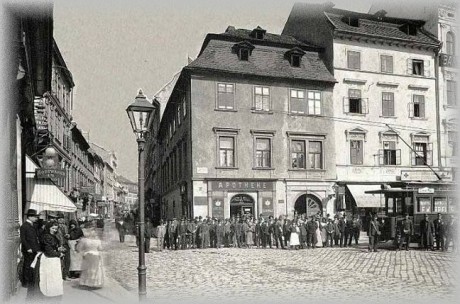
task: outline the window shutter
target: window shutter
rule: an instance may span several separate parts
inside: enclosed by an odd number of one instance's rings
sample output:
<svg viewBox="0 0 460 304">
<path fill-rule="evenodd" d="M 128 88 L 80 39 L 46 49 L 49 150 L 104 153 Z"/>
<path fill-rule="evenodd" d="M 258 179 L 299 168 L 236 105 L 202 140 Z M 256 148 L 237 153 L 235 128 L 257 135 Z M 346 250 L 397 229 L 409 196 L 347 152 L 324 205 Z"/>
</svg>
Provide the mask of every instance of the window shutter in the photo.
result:
<svg viewBox="0 0 460 304">
<path fill-rule="evenodd" d="M 407 74 L 412 75 L 413 73 L 412 59 L 407 59 Z"/>
<path fill-rule="evenodd" d="M 417 165 L 416 164 L 416 152 L 412 151 L 410 152 L 411 164 L 413 166 Z"/>
<path fill-rule="evenodd" d="M 396 165 L 401 165 L 401 150 L 399 149 L 397 150 L 396 151 Z"/>
<path fill-rule="evenodd" d="M 367 99 L 364 98 L 360 100 L 362 109 L 362 114 L 368 114 L 368 112 Z"/>
<path fill-rule="evenodd" d="M 433 165 L 433 148 L 432 143 L 428 143 L 427 150 L 427 164 L 431 166 Z"/>
<path fill-rule="evenodd" d="M 345 97 L 344 96 L 343 101 L 344 113 L 349 113 L 349 98 Z"/>
<path fill-rule="evenodd" d="M 413 118 L 414 116 L 414 107 L 412 102 L 410 103 L 408 103 L 408 108 L 409 118 Z"/>
<path fill-rule="evenodd" d="M 351 164 L 356 164 L 356 153 L 357 155 L 356 150 L 357 152 L 356 142 L 354 141 L 350 141 L 350 158 Z"/>
<path fill-rule="evenodd" d="M 419 104 L 420 104 L 420 118 L 425 118 L 425 101 L 423 100 L 421 100 Z"/>
<path fill-rule="evenodd" d="M 379 158 L 379 165 L 383 165 L 384 163 L 384 150 L 382 149 L 380 149 L 378 154 Z"/>
<path fill-rule="evenodd" d="M 430 68 L 430 60 L 425 60 L 424 63 L 424 76 L 427 77 L 431 77 Z"/>
<path fill-rule="evenodd" d="M 388 103 L 388 116 L 395 116 L 394 101 L 394 96 Z"/>
</svg>

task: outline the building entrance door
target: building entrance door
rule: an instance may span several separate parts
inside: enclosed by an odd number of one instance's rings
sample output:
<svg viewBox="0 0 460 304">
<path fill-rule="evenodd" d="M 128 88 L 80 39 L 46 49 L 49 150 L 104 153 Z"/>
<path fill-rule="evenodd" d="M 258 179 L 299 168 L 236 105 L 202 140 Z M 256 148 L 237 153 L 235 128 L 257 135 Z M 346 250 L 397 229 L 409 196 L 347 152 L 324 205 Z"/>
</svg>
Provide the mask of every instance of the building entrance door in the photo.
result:
<svg viewBox="0 0 460 304">
<path fill-rule="evenodd" d="M 230 202 L 230 216 L 233 217 L 238 217 L 248 216 L 246 215 L 254 216 L 254 201 L 252 197 L 248 195 L 244 194 L 238 194 L 234 196 L 233 196 Z"/>
<path fill-rule="evenodd" d="M 311 217 L 313 215 L 322 214 L 322 205 L 320 200 L 314 196 L 312 195 L 303 194 L 297 199 L 295 203 L 294 208 L 297 214 L 301 215 L 302 214 L 306 214 L 307 217 Z"/>
</svg>

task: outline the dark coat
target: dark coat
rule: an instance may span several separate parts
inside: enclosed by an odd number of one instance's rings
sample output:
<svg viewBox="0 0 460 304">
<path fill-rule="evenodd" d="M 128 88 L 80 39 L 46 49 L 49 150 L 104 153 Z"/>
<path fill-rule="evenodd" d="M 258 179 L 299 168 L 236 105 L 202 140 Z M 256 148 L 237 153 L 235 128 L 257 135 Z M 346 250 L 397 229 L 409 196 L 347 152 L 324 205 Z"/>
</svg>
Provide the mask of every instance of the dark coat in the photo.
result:
<svg viewBox="0 0 460 304">
<path fill-rule="evenodd" d="M 435 235 L 441 237 L 439 236 L 444 236 L 446 231 L 447 223 L 443 220 L 441 220 L 437 219 L 433 222 L 434 226 Z"/>
<path fill-rule="evenodd" d="M 307 222 L 306 227 L 307 232 L 311 234 L 316 233 L 316 229 L 318 228 L 318 225 L 316 221 L 312 220 L 311 220 Z"/>
<path fill-rule="evenodd" d="M 32 250 L 34 254 L 39 251 L 41 250 L 39 240 L 38 234 L 36 228 L 30 223 L 26 221 L 23 224 L 20 228 L 20 235 L 22 252 L 27 252 L 27 250 L 32 249 Z"/>
<path fill-rule="evenodd" d="M 420 227 L 421 239 L 422 246 L 433 246 L 434 241 L 433 240 L 433 235 L 435 231 L 434 225 L 432 221 L 428 220 L 422 219 L 420 223 Z"/>
<path fill-rule="evenodd" d="M 413 221 L 410 219 L 404 219 L 401 224 L 401 233 L 405 235 L 413 235 L 414 233 L 414 228 Z M 407 233 L 405 232 L 406 230 L 407 232 Z"/>
<path fill-rule="evenodd" d="M 58 236 L 49 233 L 45 233 L 43 237 L 43 239 L 42 250 L 46 257 L 60 257 L 61 253 L 58 251 L 59 245 L 60 247 L 60 242 L 57 237 Z"/>
</svg>

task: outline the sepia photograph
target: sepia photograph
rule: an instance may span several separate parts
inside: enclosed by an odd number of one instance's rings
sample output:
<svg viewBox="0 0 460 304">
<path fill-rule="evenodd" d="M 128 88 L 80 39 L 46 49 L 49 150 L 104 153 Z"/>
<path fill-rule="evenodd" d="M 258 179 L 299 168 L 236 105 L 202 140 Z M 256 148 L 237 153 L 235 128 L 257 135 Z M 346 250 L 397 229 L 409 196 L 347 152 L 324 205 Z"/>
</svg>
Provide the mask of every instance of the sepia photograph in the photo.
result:
<svg viewBox="0 0 460 304">
<path fill-rule="evenodd" d="M 459 296 L 458 243 L 458 110 L 457 99 L 459 11 L 455 0 L 355 0 L 249 0 L 169 0 L 80 0 L 2 0 L 0 10 L 0 121 L 2 129 L 0 147 L 0 205 L 2 245 L 0 251 L 0 295 L 2 303 L 284 303 L 454 303 Z"/>
</svg>

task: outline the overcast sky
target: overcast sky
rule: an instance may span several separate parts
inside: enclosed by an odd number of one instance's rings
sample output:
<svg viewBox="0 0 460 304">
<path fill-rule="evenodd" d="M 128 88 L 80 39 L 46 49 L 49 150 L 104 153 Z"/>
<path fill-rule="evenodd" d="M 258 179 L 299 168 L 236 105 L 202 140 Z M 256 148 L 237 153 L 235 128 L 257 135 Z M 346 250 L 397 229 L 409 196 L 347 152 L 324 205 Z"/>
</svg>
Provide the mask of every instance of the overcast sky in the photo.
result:
<svg viewBox="0 0 460 304">
<path fill-rule="evenodd" d="M 75 84 L 73 117 L 80 129 L 89 133 L 89 140 L 111 150 L 115 150 L 118 157 L 118 173 L 134 181 L 137 181 L 137 144 L 125 111 L 126 107 L 133 101 L 140 87 L 149 99 L 179 71 L 187 64 L 187 56 L 196 57 L 207 33 L 223 33 L 229 24 L 239 28 L 252 29 L 259 25 L 271 33 L 280 34 L 294 3 L 300 1 L 290 0 L 244 0 L 223 1 L 219 0 L 196 0 L 192 1 L 180 0 L 161 1 L 157 0 L 107 1 L 82 0 L 76 1 L 56 0 L 54 7 L 54 37 L 67 64 L 73 75 Z M 335 0 L 336 7 L 367 13 L 371 5 L 371 1 L 357 0 L 350 1 Z"/>
</svg>

